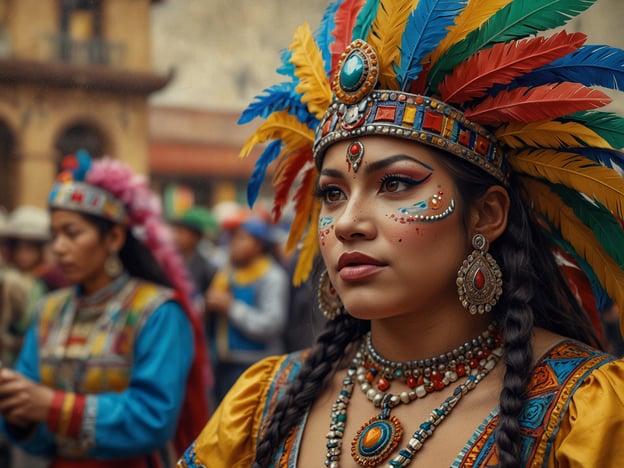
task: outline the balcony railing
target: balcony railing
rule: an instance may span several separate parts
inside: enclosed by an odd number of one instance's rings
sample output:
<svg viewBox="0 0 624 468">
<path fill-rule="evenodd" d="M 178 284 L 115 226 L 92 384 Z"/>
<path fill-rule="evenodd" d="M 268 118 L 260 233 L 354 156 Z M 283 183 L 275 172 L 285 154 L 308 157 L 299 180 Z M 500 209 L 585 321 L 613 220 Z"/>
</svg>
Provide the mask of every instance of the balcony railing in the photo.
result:
<svg viewBox="0 0 624 468">
<path fill-rule="evenodd" d="M 114 43 L 98 38 L 86 40 L 78 40 L 65 35 L 55 35 L 47 38 L 50 49 L 49 58 L 55 61 L 66 63 L 89 65 L 103 65 L 116 67 L 123 65 L 126 48 L 123 44 Z"/>
</svg>

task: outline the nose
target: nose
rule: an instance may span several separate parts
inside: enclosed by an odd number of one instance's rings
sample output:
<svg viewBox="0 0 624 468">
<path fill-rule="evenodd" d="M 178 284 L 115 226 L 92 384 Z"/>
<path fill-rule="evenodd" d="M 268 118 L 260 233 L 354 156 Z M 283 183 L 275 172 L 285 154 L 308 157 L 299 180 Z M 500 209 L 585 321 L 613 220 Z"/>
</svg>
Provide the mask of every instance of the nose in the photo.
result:
<svg viewBox="0 0 624 468">
<path fill-rule="evenodd" d="M 335 223 L 335 234 L 340 241 L 345 242 L 352 240 L 365 240 L 374 238 L 376 234 L 376 227 L 373 221 L 372 204 L 357 195 L 352 195 L 345 204 L 343 210 L 337 215 Z"/>
</svg>

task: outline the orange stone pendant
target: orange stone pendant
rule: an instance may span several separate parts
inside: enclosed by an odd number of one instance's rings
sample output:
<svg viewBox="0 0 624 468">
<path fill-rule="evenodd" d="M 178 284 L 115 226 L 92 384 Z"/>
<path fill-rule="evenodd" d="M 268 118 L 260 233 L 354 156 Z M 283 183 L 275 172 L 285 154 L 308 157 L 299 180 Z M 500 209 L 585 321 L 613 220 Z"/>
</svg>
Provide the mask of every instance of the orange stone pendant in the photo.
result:
<svg viewBox="0 0 624 468">
<path fill-rule="evenodd" d="M 356 463 L 360 466 L 371 467 L 379 465 L 389 457 L 398 445 L 403 435 L 403 430 L 398 418 L 392 415 L 385 417 L 379 415 L 374 417 L 364 424 L 357 433 L 354 438 L 351 445 L 351 454 Z"/>
</svg>

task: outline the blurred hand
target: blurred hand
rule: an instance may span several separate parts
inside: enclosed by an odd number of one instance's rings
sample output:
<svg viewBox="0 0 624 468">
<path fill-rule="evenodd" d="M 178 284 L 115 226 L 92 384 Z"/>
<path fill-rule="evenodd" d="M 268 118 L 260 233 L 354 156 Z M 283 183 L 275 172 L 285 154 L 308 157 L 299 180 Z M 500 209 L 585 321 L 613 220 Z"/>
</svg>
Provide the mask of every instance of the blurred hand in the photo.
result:
<svg viewBox="0 0 624 468">
<path fill-rule="evenodd" d="M 227 316 L 233 300 L 233 296 L 230 292 L 210 289 L 205 294 L 206 311 L 209 313 L 216 313 L 222 315 Z"/>
<path fill-rule="evenodd" d="M 32 423 L 42 422 L 46 421 L 48 413 L 54 394 L 54 390 L 46 386 L 36 383 L 17 372 L 7 369 L 0 369 L 0 414 L 10 423 L 22 427 Z"/>
</svg>

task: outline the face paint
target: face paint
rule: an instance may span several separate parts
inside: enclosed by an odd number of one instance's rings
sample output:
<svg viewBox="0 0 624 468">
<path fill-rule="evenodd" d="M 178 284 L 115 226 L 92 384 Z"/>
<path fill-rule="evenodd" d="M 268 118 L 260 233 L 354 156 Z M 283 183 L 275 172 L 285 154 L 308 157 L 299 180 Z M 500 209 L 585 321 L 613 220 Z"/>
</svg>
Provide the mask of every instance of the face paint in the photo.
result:
<svg viewBox="0 0 624 468">
<path fill-rule="evenodd" d="M 325 245 L 325 239 L 330 233 L 333 228 L 334 218 L 330 216 L 320 216 L 318 221 L 319 239 L 321 245 Z"/>
<path fill-rule="evenodd" d="M 433 211 L 435 212 L 440 210 L 443 196 L 443 191 L 439 191 L 427 200 L 422 200 L 406 208 L 399 208 L 398 211 L 403 216 L 393 216 L 397 221 L 402 223 L 423 222 L 432 222 L 441 220 L 451 215 L 455 209 L 455 203 L 454 199 L 451 199 L 448 207 L 442 212 L 434 214 L 428 212 Z"/>
</svg>

